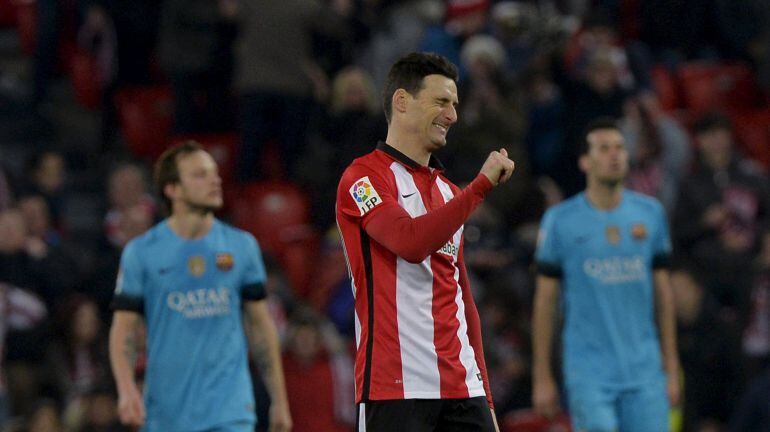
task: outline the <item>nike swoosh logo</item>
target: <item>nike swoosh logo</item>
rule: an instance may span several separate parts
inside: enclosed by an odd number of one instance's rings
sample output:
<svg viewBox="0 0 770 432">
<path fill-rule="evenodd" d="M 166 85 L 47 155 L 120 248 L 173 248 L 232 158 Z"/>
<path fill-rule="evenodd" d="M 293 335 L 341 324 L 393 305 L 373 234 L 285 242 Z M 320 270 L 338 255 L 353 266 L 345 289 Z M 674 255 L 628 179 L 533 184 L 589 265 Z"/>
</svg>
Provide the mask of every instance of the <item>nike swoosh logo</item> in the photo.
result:
<svg viewBox="0 0 770 432">
<path fill-rule="evenodd" d="M 413 192 L 413 193 L 405 195 L 401 195 L 403 199 L 404 198 L 407 198 L 417 193 L 415 192 Z"/>
</svg>

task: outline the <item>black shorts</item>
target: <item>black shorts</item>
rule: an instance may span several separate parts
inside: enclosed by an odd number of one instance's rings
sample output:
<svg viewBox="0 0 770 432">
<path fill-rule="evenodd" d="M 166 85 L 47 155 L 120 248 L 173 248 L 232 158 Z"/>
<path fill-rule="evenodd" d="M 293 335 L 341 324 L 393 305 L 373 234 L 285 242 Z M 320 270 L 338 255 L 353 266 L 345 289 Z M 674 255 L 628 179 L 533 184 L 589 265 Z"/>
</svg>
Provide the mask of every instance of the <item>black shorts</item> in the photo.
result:
<svg viewBox="0 0 770 432">
<path fill-rule="evenodd" d="M 490 409 L 485 397 L 481 396 L 467 399 L 414 399 L 373 401 L 357 404 L 358 414 L 355 432 L 495 432 L 494 425 Z"/>
</svg>

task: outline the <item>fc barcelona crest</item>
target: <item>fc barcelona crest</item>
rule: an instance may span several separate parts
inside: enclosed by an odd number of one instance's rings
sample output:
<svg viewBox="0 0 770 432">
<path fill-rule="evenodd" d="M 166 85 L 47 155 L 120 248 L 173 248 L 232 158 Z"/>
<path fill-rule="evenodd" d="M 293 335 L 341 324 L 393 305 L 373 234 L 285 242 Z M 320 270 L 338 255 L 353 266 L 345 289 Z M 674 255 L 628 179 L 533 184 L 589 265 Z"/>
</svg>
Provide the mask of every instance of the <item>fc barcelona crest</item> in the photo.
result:
<svg viewBox="0 0 770 432">
<path fill-rule="evenodd" d="M 638 240 L 642 240 L 646 238 L 647 236 L 647 230 L 645 225 L 641 223 L 638 223 L 633 225 L 631 230 L 632 236 L 634 239 Z"/>
<path fill-rule="evenodd" d="M 205 268 L 206 266 L 204 257 L 198 255 L 188 258 L 188 270 L 193 276 L 197 277 L 201 277 L 205 272 Z"/>
<path fill-rule="evenodd" d="M 608 226 L 605 231 L 605 235 L 608 242 L 613 245 L 616 245 L 620 243 L 620 230 L 618 226 Z"/>
<path fill-rule="evenodd" d="M 232 254 L 224 252 L 226 253 L 216 253 L 216 265 L 219 270 L 224 271 L 229 271 L 233 268 L 234 262 Z"/>
</svg>

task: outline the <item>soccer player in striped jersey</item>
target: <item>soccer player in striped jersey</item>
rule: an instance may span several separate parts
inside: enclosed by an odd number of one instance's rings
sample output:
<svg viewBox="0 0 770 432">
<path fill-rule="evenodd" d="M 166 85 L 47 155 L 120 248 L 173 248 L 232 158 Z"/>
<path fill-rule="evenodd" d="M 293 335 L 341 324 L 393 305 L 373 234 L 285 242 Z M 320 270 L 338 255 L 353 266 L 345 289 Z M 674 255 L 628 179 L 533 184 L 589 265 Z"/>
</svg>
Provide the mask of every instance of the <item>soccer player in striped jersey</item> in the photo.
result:
<svg viewBox="0 0 770 432">
<path fill-rule="evenodd" d="M 564 314 L 564 327 L 562 333 L 564 381 L 571 418 L 576 431 L 597 432 L 667 432 L 669 406 L 679 402 L 679 363 L 676 344 L 674 311 L 668 269 L 671 247 L 665 211 L 658 200 L 624 189 L 623 185 L 628 169 L 628 156 L 621 133 L 612 119 L 598 119 L 588 127 L 578 165 L 587 177 L 587 187 L 584 192 L 548 210 L 543 217 L 536 255 L 538 272 L 533 319 L 534 368 L 533 373 L 533 403 L 536 411 L 547 416 L 553 415 L 560 407 L 551 361 L 556 308 L 560 303 Z"/>
<path fill-rule="evenodd" d="M 463 257 L 463 223 L 493 187 L 508 180 L 515 167 L 503 149 L 491 153 L 475 180 L 463 190 L 443 176 L 443 168 L 433 153 L 445 146 L 447 131 L 457 120 L 457 69 L 448 60 L 435 54 L 413 53 L 399 59 L 390 70 L 383 95 L 388 131 L 386 142 L 379 143 L 374 151 L 354 161 L 344 172 L 337 191 L 336 213 L 354 289 L 357 348 L 355 368 L 356 398 L 358 405 L 358 431 L 378 432 L 493 431 L 497 429 L 484 361 L 478 313 L 471 293 Z"/>
</svg>

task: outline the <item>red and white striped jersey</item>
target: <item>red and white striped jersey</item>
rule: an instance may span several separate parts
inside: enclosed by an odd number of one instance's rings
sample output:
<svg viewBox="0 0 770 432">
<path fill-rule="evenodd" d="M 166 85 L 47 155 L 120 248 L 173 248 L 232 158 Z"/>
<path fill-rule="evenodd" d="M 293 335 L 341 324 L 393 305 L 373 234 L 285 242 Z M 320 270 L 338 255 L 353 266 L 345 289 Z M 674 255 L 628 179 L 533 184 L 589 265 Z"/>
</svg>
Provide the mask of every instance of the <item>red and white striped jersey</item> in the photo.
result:
<svg viewBox="0 0 770 432">
<path fill-rule="evenodd" d="M 424 167 L 385 143 L 380 143 L 375 151 L 354 161 L 344 172 L 337 191 L 336 212 L 354 290 L 357 349 L 355 369 L 357 403 L 373 400 L 463 398 L 485 396 L 492 405 L 483 354 L 478 313 L 472 297 L 463 259 L 462 225 L 493 185 L 481 174 L 466 188 L 461 190 L 442 175 L 440 163 L 432 157 L 428 167 Z"/>
</svg>

